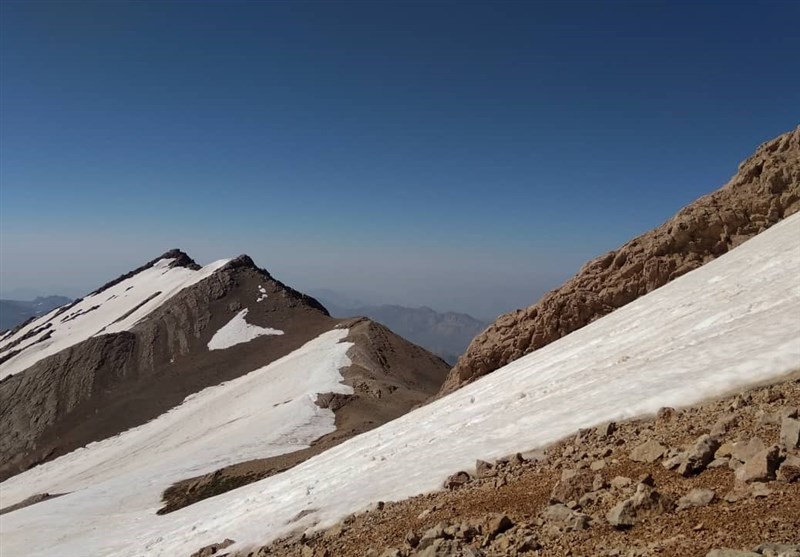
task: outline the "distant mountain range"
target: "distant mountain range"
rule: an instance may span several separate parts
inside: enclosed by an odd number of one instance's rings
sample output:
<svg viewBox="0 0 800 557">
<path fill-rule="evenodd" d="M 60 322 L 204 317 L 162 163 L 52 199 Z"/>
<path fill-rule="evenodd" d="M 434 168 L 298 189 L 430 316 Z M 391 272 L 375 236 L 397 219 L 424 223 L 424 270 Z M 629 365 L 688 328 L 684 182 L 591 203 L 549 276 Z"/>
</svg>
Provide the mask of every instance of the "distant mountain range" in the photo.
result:
<svg viewBox="0 0 800 557">
<path fill-rule="evenodd" d="M 339 318 L 365 316 L 388 327 L 395 333 L 436 354 L 453 366 L 461 354 L 465 351 L 471 340 L 488 326 L 488 322 L 482 321 L 464 313 L 450 312 L 440 313 L 428 307 L 413 308 L 396 305 L 358 305 L 357 303 L 343 304 L 338 297 L 329 294 L 330 291 L 318 291 L 313 294 L 328 310 L 332 316 Z"/>
<path fill-rule="evenodd" d="M 33 317 L 41 316 L 56 308 L 71 302 L 72 300 L 68 297 L 53 295 L 55 296 L 38 297 L 31 301 L 20 301 L 16 300 L 0 299 L 0 331 L 10 329 Z"/>
</svg>

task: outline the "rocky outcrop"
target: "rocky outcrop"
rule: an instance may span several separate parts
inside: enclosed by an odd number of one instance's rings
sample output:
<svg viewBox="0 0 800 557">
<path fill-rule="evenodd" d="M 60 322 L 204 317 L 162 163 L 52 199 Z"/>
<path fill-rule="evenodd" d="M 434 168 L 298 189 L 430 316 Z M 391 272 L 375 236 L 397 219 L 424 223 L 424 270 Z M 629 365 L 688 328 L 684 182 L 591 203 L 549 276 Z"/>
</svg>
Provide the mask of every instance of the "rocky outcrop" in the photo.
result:
<svg viewBox="0 0 800 557">
<path fill-rule="evenodd" d="M 718 257 L 800 209 L 800 127 L 760 146 L 755 154 L 741 164 L 736 174 L 724 187 L 690 204 L 664 224 L 632 240 L 618 249 L 587 263 L 576 276 L 559 288 L 547 294 L 535 305 L 502 316 L 475 338 L 451 372 L 440 393 L 446 394 L 574 331 Z"/>
</svg>

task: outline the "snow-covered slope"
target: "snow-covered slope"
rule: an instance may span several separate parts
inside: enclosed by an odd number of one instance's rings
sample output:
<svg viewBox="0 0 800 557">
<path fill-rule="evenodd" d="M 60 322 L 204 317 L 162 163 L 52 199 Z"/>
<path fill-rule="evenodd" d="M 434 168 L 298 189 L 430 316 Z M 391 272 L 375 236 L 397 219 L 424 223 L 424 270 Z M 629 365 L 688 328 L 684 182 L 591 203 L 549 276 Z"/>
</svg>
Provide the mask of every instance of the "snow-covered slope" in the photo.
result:
<svg viewBox="0 0 800 557">
<path fill-rule="evenodd" d="M 229 260 L 219 260 L 197 270 L 179 266 L 170 266 L 172 259 L 161 259 L 148 268 L 104 290 L 89 295 L 62 313 L 57 309 L 31 322 L 12 335 L 7 335 L 0 340 L 0 357 L 4 351 L 15 354 L 0 365 L 0 379 L 21 372 L 40 360 L 85 340 L 94 335 L 118 332 L 127 330 L 184 288 L 200 282 L 225 265 Z"/>
<path fill-rule="evenodd" d="M 325 526 L 373 501 L 399 499 L 439 487 L 448 473 L 472 466 L 476 457 L 489 458 L 545 444 L 577 429 L 605 421 L 655 412 L 659 407 L 685 405 L 745 385 L 777 377 L 800 366 L 800 213 L 786 220 L 720 258 L 568 336 L 553 343 L 440 400 L 338 446 L 286 472 L 161 517 L 154 514 L 158 502 L 150 500 L 164 475 L 172 477 L 175 462 L 191 462 L 205 444 L 200 437 L 181 454 L 183 443 L 173 439 L 171 456 L 162 461 L 152 455 L 165 447 L 164 439 L 124 435 L 110 441 L 120 446 L 113 452 L 102 442 L 0 483 L 5 505 L 42 491 L 71 493 L 7 514 L 0 523 L 3 549 L 14 555 L 140 555 L 187 556 L 202 546 L 230 537 L 240 546 L 264 542 L 300 527 Z M 228 405 L 213 404 L 217 416 L 193 431 L 192 438 L 207 435 L 217 441 L 216 428 L 238 416 L 235 394 Z M 238 451 L 235 441 L 225 447 L 232 453 Z M 117 473 L 115 467 L 134 472 Z"/>
<path fill-rule="evenodd" d="M 64 556 L 101 555 L 129 544 L 143 531 L 158 527 L 163 518 L 156 515 L 162 491 L 176 481 L 215 470 L 226 465 L 249 459 L 265 458 L 305 448 L 315 439 L 335 430 L 333 412 L 315 405 L 316 395 L 321 392 L 352 393 L 352 389 L 342 383 L 339 369 L 351 364 L 346 353 L 353 343 L 341 342 L 348 334 L 348 329 L 334 329 L 309 342 L 287 356 L 240 378 L 209 388 L 189 397 L 179 406 L 146 424 L 39 466 L 1 484 L 3 505 L 20 501 L 35 493 L 68 493 L 56 500 L 61 503 L 48 508 L 35 506 L 2 517 L 2 553 L 12 555 L 36 554 L 40 550 L 46 554 Z M 35 532 L 40 528 L 51 531 L 44 539 Z M 19 529 L 12 525 L 20 517 Z"/>
</svg>

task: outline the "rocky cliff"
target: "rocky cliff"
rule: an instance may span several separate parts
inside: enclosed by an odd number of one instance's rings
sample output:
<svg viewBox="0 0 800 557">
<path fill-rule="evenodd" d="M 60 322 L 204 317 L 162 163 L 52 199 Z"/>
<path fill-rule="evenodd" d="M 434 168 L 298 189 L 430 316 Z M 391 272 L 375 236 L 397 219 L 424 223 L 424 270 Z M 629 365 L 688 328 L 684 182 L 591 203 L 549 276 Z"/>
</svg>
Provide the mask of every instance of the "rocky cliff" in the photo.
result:
<svg viewBox="0 0 800 557">
<path fill-rule="evenodd" d="M 439 394 L 444 395 L 568 334 L 721 255 L 800 209 L 800 126 L 761 145 L 753 155 L 742 163 L 734 177 L 722 188 L 693 202 L 664 224 L 632 240 L 619 248 L 585 264 L 576 275 L 561 287 L 548 293 L 532 306 L 503 315 L 476 337 L 450 373 Z"/>
</svg>

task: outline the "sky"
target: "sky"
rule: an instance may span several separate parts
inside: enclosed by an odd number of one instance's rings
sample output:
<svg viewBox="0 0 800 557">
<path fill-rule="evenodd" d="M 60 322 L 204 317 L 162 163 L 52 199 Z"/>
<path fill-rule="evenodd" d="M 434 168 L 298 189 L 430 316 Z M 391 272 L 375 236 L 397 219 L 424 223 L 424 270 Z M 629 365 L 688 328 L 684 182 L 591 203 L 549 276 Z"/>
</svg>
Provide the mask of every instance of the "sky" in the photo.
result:
<svg viewBox="0 0 800 557">
<path fill-rule="evenodd" d="M 301 290 L 329 289 L 368 303 L 393 303 L 467 312 L 485 318 L 529 304 L 576 272 L 582 263 L 665 221 L 684 205 L 724 184 L 757 145 L 800 124 L 800 3 L 560 2 L 65 2 L 4 0 L 0 5 L 0 296 L 20 298 L 36 294 L 80 295 L 176 246 L 201 263 L 246 253 L 281 280 Z"/>
</svg>

